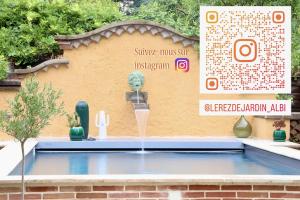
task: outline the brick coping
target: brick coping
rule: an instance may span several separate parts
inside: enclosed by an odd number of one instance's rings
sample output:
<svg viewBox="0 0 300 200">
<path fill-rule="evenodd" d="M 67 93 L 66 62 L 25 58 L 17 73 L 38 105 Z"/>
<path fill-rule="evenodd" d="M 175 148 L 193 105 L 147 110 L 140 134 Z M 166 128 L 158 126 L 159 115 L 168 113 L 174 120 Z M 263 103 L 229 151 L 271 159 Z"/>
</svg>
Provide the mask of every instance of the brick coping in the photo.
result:
<svg viewBox="0 0 300 200">
<path fill-rule="evenodd" d="M 16 69 L 11 73 L 10 74 L 12 77 L 20 79 L 24 78 L 25 76 L 32 73 L 36 75 L 38 72 L 42 70 L 46 72 L 48 71 L 48 69 L 52 67 L 57 69 L 58 68 L 62 66 L 64 66 L 68 67 L 69 61 L 68 59 L 62 57 L 60 58 L 54 59 L 50 59 L 43 62 L 31 68 L 21 69 Z"/>
<path fill-rule="evenodd" d="M 120 36 L 124 33 L 132 34 L 134 32 L 138 32 L 142 34 L 147 33 L 147 32 L 153 35 L 161 35 L 165 39 L 171 39 L 175 43 L 181 43 L 185 47 L 189 46 L 193 46 L 199 42 L 199 38 L 186 36 L 179 33 L 177 31 L 170 27 L 153 22 L 144 20 L 130 20 L 126 21 L 114 22 L 89 32 L 84 33 L 76 35 L 59 35 L 54 38 L 59 44 L 61 49 L 75 49 L 81 46 L 88 46 L 92 43 L 98 43 L 103 38 L 107 39 L 114 35 Z"/>
</svg>

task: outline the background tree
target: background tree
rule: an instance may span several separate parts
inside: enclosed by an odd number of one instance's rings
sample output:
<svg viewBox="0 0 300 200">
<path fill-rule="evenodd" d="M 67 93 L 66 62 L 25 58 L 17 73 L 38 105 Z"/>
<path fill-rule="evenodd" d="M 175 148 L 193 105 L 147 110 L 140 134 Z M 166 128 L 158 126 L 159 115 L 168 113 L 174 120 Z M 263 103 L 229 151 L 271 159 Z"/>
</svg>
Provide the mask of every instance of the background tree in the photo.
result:
<svg viewBox="0 0 300 200">
<path fill-rule="evenodd" d="M 292 67 L 293 75 L 300 75 L 299 68 L 300 70 L 300 0 L 167 0 L 169 1 L 161 0 L 144 0 L 140 7 L 136 9 L 133 13 L 133 18 L 142 19 L 153 21 L 170 26 L 174 28 L 185 35 L 190 36 L 199 36 L 199 6 L 203 5 L 212 6 L 291 6 L 292 12 Z"/>
<path fill-rule="evenodd" d="M 24 151 L 24 145 L 26 141 L 30 138 L 37 138 L 43 128 L 48 125 L 51 118 L 56 115 L 61 115 L 64 113 L 63 108 L 63 102 L 58 102 L 62 92 L 54 90 L 50 84 L 46 85 L 41 89 L 39 86 L 39 82 L 33 77 L 26 80 L 24 85 L 12 100 L 8 101 L 8 109 L 0 111 L 0 130 L 15 138 L 16 140 L 20 142 L 22 153 L 22 166 L 21 170 L 22 182 L 22 199 L 24 199 L 25 186 L 24 177 L 25 158 Z"/>
<path fill-rule="evenodd" d="M 102 0 L 98 1 L 92 0 L 9 0 L 0 0 L 0 54 L 4 55 L 9 62 L 16 68 L 25 68 L 32 67 L 46 60 L 60 56 L 61 52 L 58 45 L 54 39 L 55 35 L 64 35 L 81 33 L 93 30 L 113 21 L 119 21 L 123 15 L 119 10 L 118 3 L 107 0 Z"/>
<path fill-rule="evenodd" d="M 174 28 L 185 35 L 199 37 L 199 5 L 224 6 L 291 6 L 292 10 L 292 69 L 295 74 L 300 66 L 300 0 L 96 0 L 0 0 L 0 53 L 16 68 L 23 68 L 32 67 L 44 61 L 54 57 L 59 57 L 61 52 L 58 45 L 54 39 L 55 35 L 63 35 L 76 34 L 90 31 L 110 23 L 127 19 L 143 19 L 157 22 Z"/>
<path fill-rule="evenodd" d="M 4 56 L 0 55 L 0 81 L 6 79 L 8 74 L 8 69 L 9 71 L 8 66 L 9 64 L 6 60 Z"/>
</svg>

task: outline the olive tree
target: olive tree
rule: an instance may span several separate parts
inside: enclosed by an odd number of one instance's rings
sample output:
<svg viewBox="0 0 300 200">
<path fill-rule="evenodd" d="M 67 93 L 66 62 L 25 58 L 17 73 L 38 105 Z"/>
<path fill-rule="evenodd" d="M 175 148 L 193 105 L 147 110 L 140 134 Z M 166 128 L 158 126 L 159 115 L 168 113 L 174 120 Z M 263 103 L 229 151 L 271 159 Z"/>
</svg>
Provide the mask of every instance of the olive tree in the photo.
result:
<svg viewBox="0 0 300 200">
<path fill-rule="evenodd" d="M 64 113 L 63 108 L 63 102 L 58 102 L 61 95 L 61 91 L 57 91 L 52 88 L 51 84 L 46 84 L 41 88 L 38 81 L 32 77 L 24 81 L 26 82 L 24 85 L 19 91 L 14 98 L 8 101 L 8 106 L 7 110 L 0 110 L 0 130 L 1 130 L 16 139 L 20 143 L 22 154 L 22 165 L 21 170 L 22 182 L 22 193 L 21 198 L 24 199 L 25 188 L 24 175 L 25 160 L 24 149 L 24 145 L 26 141 L 30 138 L 37 138 L 43 128 L 48 125 L 51 118 L 56 115 L 61 115 Z"/>
</svg>

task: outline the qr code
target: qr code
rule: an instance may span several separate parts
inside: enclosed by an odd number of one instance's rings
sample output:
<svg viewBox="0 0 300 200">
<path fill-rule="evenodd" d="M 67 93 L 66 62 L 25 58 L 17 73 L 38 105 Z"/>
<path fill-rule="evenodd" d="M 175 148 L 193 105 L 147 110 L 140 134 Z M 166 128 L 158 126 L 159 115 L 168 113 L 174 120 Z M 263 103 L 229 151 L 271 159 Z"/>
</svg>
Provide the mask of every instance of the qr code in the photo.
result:
<svg viewBox="0 0 300 200">
<path fill-rule="evenodd" d="M 200 93 L 290 93 L 291 87 L 291 82 L 290 78 L 291 74 L 291 15 L 290 7 L 252 7 L 240 6 L 230 7 L 200 6 Z"/>
</svg>

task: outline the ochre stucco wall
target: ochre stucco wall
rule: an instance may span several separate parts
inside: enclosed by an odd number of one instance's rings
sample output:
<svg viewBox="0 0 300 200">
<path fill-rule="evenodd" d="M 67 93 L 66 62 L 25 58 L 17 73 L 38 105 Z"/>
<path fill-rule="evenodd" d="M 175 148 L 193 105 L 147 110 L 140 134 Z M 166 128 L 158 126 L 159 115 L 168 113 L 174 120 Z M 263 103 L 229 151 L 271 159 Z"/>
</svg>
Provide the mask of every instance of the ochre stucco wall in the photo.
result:
<svg viewBox="0 0 300 200">
<path fill-rule="evenodd" d="M 98 131 L 95 126 L 95 115 L 97 111 L 104 110 L 110 115 L 110 123 L 108 130 L 108 136 L 138 136 L 137 127 L 133 110 L 131 104 L 125 100 L 125 92 L 130 91 L 127 82 L 127 75 L 133 71 L 135 62 L 169 62 L 171 67 L 167 70 L 141 70 L 145 76 L 145 84 L 143 90 L 149 93 L 150 114 L 146 136 L 153 136 L 233 136 L 232 127 L 239 117 L 218 117 L 198 116 L 199 99 L 273 99 L 274 95 L 199 95 L 199 58 L 198 51 L 191 47 L 186 48 L 180 43 L 175 44 L 169 39 L 164 39 L 160 36 L 147 33 L 141 34 L 137 32 L 131 34 L 125 33 L 120 36 L 113 36 L 108 39 L 103 39 L 98 43 L 92 43 L 88 46 L 81 46 L 77 49 L 65 50 L 64 57 L 70 60 L 69 67 L 61 66 L 57 69 L 51 67 L 47 72 L 39 70 L 37 77 L 41 83 L 51 82 L 54 87 L 63 91 L 63 99 L 66 111 L 73 112 L 76 101 L 83 100 L 89 102 L 90 114 L 90 136 L 97 136 Z M 41 137 L 68 137 L 68 129 L 66 119 L 60 117 L 52 121 L 50 126 L 44 129 Z M 184 49 L 188 50 L 187 56 L 135 56 L 135 48 L 156 49 L 169 49 L 173 50 Z M 255 137 L 271 138 L 273 128 L 270 121 L 264 123 L 261 119 L 255 120 L 251 117 L 247 117 L 254 127 L 256 122 L 260 125 L 252 130 Z M 175 71 L 174 61 L 178 57 L 187 57 L 190 61 L 190 70 L 186 73 Z M 0 91 L 0 110 L 5 106 L 5 100 L 13 96 L 14 92 Z M 4 134 L 0 134 L 2 140 L 8 138 Z"/>
</svg>

